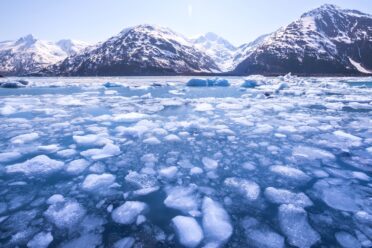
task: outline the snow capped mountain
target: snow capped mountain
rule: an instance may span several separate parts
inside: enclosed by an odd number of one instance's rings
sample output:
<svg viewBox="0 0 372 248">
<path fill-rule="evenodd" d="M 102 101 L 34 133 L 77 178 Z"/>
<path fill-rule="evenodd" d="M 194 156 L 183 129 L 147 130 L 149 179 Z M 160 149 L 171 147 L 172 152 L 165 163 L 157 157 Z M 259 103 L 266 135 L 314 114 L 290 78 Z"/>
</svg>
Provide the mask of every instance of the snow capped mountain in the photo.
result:
<svg viewBox="0 0 372 248">
<path fill-rule="evenodd" d="M 87 43 L 69 40 L 60 43 L 60 42 L 55 43 L 49 41 L 39 40 L 30 35 L 21 38 L 16 41 L 8 41 L 0 42 L 0 75 L 21 75 L 36 72 L 47 66 L 54 64 L 66 58 L 66 57 L 79 52 L 87 47 Z"/>
<path fill-rule="evenodd" d="M 42 71 L 43 74 L 62 75 L 166 75 L 189 74 L 218 72 L 220 71 L 213 59 L 195 47 L 191 41 L 167 28 L 149 25 L 141 25 L 130 28 L 127 28 L 117 35 L 100 44 L 89 50 L 75 56 L 71 56 L 61 62 Z"/>
<path fill-rule="evenodd" d="M 196 47 L 204 52 L 214 59 L 214 60 L 221 70 L 222 71 L 228 71 L 232 69 L 232 64 L 231 62 L 237 49 L 236 47 L 232 45 L 229 41 L 213 33 L 210 32 L 197 38 L 192 40 Z"/>
<path fill-rule="evenodd" d="M 304 74 L 357 74 L 370 72 L 372 67 L 372 60 L 370 55 L 372 54 L 372 16 L 353 10 L 344 10 L 332 5 L 324 5 L 319 8 L 306 13 L 298 20 L 262 39 L 254 49 L 248 50 L 246 58 L 237 66 L 235 73 L 240 74 L 265 73 L 285 73 L 290 72 Z"/>
</svg>

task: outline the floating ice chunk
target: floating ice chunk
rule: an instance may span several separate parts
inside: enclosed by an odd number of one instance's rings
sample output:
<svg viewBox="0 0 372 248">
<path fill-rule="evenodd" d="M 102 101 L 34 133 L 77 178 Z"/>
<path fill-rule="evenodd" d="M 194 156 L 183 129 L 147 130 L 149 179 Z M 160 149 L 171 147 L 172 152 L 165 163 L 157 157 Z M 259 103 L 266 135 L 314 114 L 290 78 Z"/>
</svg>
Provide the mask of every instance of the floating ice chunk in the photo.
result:
<svg viewBox="0 0 372 248">
<path fill-rule="evenodd" d="M 107 144 L 101 149 L 91 149 L 81 152 L 81 155 L 85 157 L 89 157 L 94 160 L 98 160 L 108 158 L 110 157 L 119 155 L 121 152 L 120 148 L 116 145 L 112 144 Z"/>
<path fill-rule="evenodd" d="M 313 160 L 318 159 L 326 159 L 324 160 L 331 159 L 335 159 L 335 156 L 331 153 L 327 151 L 312 147 L 301 146 L 297 146 L 299 147 L 294 148 L 293 153 L 294 156 L 305 157 L 305 158 Z"/>
<path fill-rule="evenodd" d="M 58 145 L 59 144 L 50 144 L 52 145 L 48 145 L 38 146 L 38 150 L 45 152 L 49 152 L 49 153 L 57 151 L 60 149 Z"/>
<path fill-rule="evenodd" d="M 169 166 L 171 167 L 166 167 L 159 170 L 159 175 L 163 178 L 170 179 L 174 179 L 178 171 L 177 167 L 175 166 Z"/>
<path fill-rule="evenodd" d="M 277 166 L 272 166 L 270 167 L 270 171 L 277 174 L 281 176 L 300 181 L 306 182 L 310 180 L 310 177 L 307 175 L 302 171 L 298 169 L 286 166 L 276 165 Z"/>
<path fill-rule="evenodd" d="M 245 81 L 242 85 L 241 83 L 241 87 L 248 88 L 254 88 L 258 85 L 256 81 L 252 80 L 245 80 Z"/>
<path fill-rule="evenodd" d="M 148 117 L 148 115 L 141 113 L 133 112 L 129 112 L 131 113 L 120 114 L 114 115 L 113 120 L 113 121 L 118 122 L 122 122 L 129 123 L 138 121 L 142 119 L 144 119 Z"/>
<path fill-rule="evenodd" d="M 166 141 L 171 142 L 180 142 L 181 140 L 178 136 L 173 134 L 170 134 L 165 137 L 164 138 Z"/>
<path fill-rule="evenodd" d="M 12 152 L 8 152 L 0 153 L 0 162 L 7 163 L 5 162 L 10 162 L 20 158 L 21 156 L 22 155 L 18 152 L 14 152 L 16 151 Z"/>
<path fill-rule="evenodd" d="M 340 130 L 336 130 L 338 131 L 334 131 L 333 134 L 337 137 L 343 140 L 345 140 L 349 141 L 351 146 L 360 146 L 361 144 L 362 138 L 358 137 L 353 135 Z"/>
<path fill-rule="evenodd" d="M 217 247 L 225 243 L 229 239 L 233 232 L 233 228 L 230 222 L 230 219 L 227 213 L 220 204 L 214 201 L 208 197 L 204 197 L 202 206 L 203 218 L 202 223 L 203 221 L 203 228 L 206 240 L 209 243 L 216 245 Z"/>
<path fill-rule="evenodd" d="M 133 196 L 142 196 L 150 194 L 159 190 L 159 188 L 160 187 L 157 186 L 153 187 L 145 188 L 133 191 Z"/>
<path fill-rule="evenodd" d="M 143 143 L 152 145 L 156 145 L 161 144 L 160 140 L 155 137 L 149 137 L 151 138 L 146 138 L 148 139 L 143 140 Z"/>
<path fill-rule="evenodd" d="M 112 143 L 111 142 L 110 140 L 99 135 L 91 134 L 87 134 L 89 135 L 81 136 L 75 135 L 74 134 L 73 139 L 78 145 L 89 146 L 102 146 L 108 143 Z"/>
<path fill-rule="evenodd" d="M 167 190 L 167 196 L 165 200 L 164 199 L 164 204 L 169 208 L 171 208 L 179 210 L 183 212 L 184 213 L 194 215 L 194 213 L 198 211 L 199 205 L 199 201 L 198 196 L 195 191 L 195 185 L 191 185 L 190 187 L 186 187 L 178 186 L 171 188 Z"/>
<path fill-rule="evenodd" d="M 257 128 L 252 131 L 252 132 L 257 134 L 268 133 L 272 132 L 274 128 L 271 125 L 267 124 L 257 124 L 256 127 Z"/>
<path fill-rule="evenodd" d="M 225 178 L 224 184 L 240 193 L 246 199 L 250 201 L 252 201 L 256 200 L 259 196 L 260 192 L 260 188 L 258 184 L 252 181 L 240 178 L 235 177 Z"/>
<path fill-rule="evenodd" d="M 137 201 L 128 201 L 123 204 L 117 208 L 113 210 L 111 215 L 113 220 L 117 223 L 127 225 L 134 223 L 136 220 L 137 216 L 143 213 L 147 210 L 148 206 L 145 203 Z"/>
<path fill-rule="evenodd" d="M 338 185 L 332 181 L 325 179 L 323 179 L 315 183 L 313 187 L 317 197 L 324 201 L 327 205 L 333 208 L 338 210 L 356 212 L 359 208 L 356 203 L 356 200 L 354 199 L 355 193 L 351 187 L 350 189 L 347 185 L 343 185 L 340 181 Z"/>
<path fill-rule="evenodd" d="M 218 161 L 215 160 L 207 157 L 203 157 L 202 160 L 202 162 L 206 170 L 213 170 L 217 169 L 218 165 Z"/>
<path fill-rule="evenodd" d="M 144 223 L 146 221 L 146 217 L 143 215 L 139 215 L 136 220 L 136 225 L 140 225 Z"/>
<path fill-rule="evenodd" d="M 276 87 L 275 92 L 278 93 L 282 90 L 286 88 L 289 88 L 288 84 L 284 82 L 281 83 Z"/>
<path fill-rule="evenodd" d="M 64 196 L 60 194 L 56 194 L 52 195 L 52 196 L 48 198 L 47 203 L 48 204 L 50 205 L 59 203 L 60 202 L 64 202 L 65 200 Z"/>
<path fill-rule="evenodd" d="M 140 174 L 137 172 L 133 171 L 129 171 L 127 175 L 125 177 L 125 181 L 142 189 L 157 187 L 157 179 L 154 177 L 150 175 L 144 174 Z"/>
<path fill-rule="evenodd" d="M 320 240 L 320 236 L 309 224 L 307 218 L 307 213 L 303 208 L 295 206 L 291 204 L 284 204 L 279 207 L 278 217 L 279 219 L 279 224 L 282 231 L 287 237 L 290 244 L 297 247 L 304 248 L 309 248 Z"/>
<path fill-rule="evenodd" d="M 132 248 L 135 242 L 135 239 L 132 237 L 126 237 L 122 239 L 121 239 L 114 243 L 113 248 Z"/>
<path fill-rule="evenodd" d="M 292 204 L 301 207 L 305 207 L 312 206 L 313 204 L 311 200 L 303 193 L 294 193 L 288 190 L 282 189 L 278 189 L 271 187 L 269 187 L 265 189 L 264 194 L 267 199 L 271 202 L 277 204 Z"/>
<path fill-rule="evenodd" d="M 199 103 L 201 104 L 197 104 L 194 110 L 199 112 L 210 111 L 214 109 L 214 108 L 211 104 L 207 103 Z"/>
<path fill-rule="evenodd" d="M 341 247 L 346 248 L 361 248 L 361 244 L 360 243 L 354 236 L 347 232 L 337 232 L 335 235 L 335 237 L 338 243 L 339 243 Z"/>
<path fill-rule="evenodd" d="M 5 171 L 8 173 L 21 173 L 27 175 L 33 175 L 37 174 L 39 175 L 50 174 L 56 172 L 60 170 L 64 167 L 64 163 L 60 161 L 54 160 L 45 155 L 40 155 L 33 158 L 22 163 L 11 165 L 5 167 Z"/>
<path fill-rule="evenodd" d="M 90 163 L 87 160 L 83 159 L 77 159 L 72 161 L 67 165 L 66 172 L 73 175 L 77 175 L 81 173 L 88 167 Z"/>
<path fill-rule="evenodd" d="M 65 150 L 61 150 L 57 152 L 57 155 L 61 157 L 66 157 L 64 158 L 70 157 L 76 154 L 76 150 L 74 149 L 63 149 Z"/>
<path fill-rule="evenodd" d="M 106 173 L 99 175 L 95 174 L 91 174 L 86 177 L 81 186 L 83 190 L 93 192 L 101 190 L 105 190 L 113 186 L 114 183 L 116 178 L 114 175 Z"/>
<path fill-rule="evenodd" d="M 177 216 L 172 219 L 172 222 L 176 230 L 177 234 L 178 235 L 180 244 L 181 244 L 186 247 L 190 247 L 192 248 L 198 246 L 201 241 L 203 238 L 203 232 L 201 228 L 195 219 L 191 217 L 179 216 Z"/>
<path fill-rule="evenodd" d="M 192 167 L 190 170 L 190 175 L 198 175 L 203 173 L 203 170 L 199 167 Z"/>
<path fill-rule="evenodd" d="M 11 139 L 11 143 L 16 144 L 22 144 L 26 143 L 31 142 L 39 138 L 39 134 L 35 132 L 32 133 L 24 134 L 16 136 Z"/>
<path fill-rule="evenodd" d="M 365 181 L 369 181 L 370 179 L 370 177 L 366 174 L 362 172 L 357 171 L 353 171 L 352 174 L 353 177 L 360 180 Z"/>
<path fill-rule="evenodd" d="M 188 81 L 186 85 L 190 87 L 211 87 L 216 86 L 225 87 L 230 85 L 228 81 L 228 80 L 220 78 L 204 79 L 199 78 L 195 78 Z"/>
<path fill-rule="evenodd" d="M 32 248 L 47 248 L 52 241 L 53 241 L 53 237 L 51 233 L 49 232 L 41 232 L 37 234 L 27 243 L 27 247 Z"/>
<path fill-rule="evenodd" d="M 284 238 L 280 235 L 275 232 L 269 227 L 263 224 L 260 224 L 257 220 L 253 218 L 247 217 L 242 221 L 242 225 L 245 230 L 246 238 L 247 236 L 247 241 L 250 247 L 259 248 L 283 248 L 284 246 Z"/>
<path fill-rule="evenodd" d="M 86 212 L 86 211 L 78 202 L 69 200 L 70 201 L 66 201 L 50 205 L 46 211 L 44 212 L 44 216 L 52 223 L 56 226 L 61 229 L 65 229 L 63 228 L 69 229 L 74 227 L 81 221 L 84 216 Z"/>
<path fill-rule="evenodd" d="M 246 162 L 242 164 L 242 168 L 243 168 L 247 170 L 252 171 L 256 169 L 256 167 L 253 163 L 247 162 Z"/>
<path fill-rule="evenodd" d="M 9 105 L 5 105 L 4 107 L 0 108 L 0 115 L 5 115 L 3 116 L 14 114 L 16 111 L 17 110 L 13 107 Z"/>
</svg>

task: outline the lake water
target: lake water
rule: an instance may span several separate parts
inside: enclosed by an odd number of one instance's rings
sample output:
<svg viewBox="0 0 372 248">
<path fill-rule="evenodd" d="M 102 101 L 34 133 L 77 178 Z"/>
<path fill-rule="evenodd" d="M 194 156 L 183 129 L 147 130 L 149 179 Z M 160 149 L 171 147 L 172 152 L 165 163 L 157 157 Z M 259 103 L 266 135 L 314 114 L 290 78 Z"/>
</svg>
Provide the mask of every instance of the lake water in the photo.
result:
<svg viewBox="0 0 372 248">
<path fill-rule="evenodd" d="M 304 78 L 290 77 L 266 78 L 257 76 L 249 78 L 227 78 L 231 85 L 227 87 L 186 87 L 187 77 L 65 78 L 24 78 L 31 83 L 26 87 L 15 89 L 0 88 L 0 247 L 167 247 L 372 247 L 372 78 Z M 244 88 L 239 86 L 248 79 L 259 83 L 255 88 Z"/>
</svg>

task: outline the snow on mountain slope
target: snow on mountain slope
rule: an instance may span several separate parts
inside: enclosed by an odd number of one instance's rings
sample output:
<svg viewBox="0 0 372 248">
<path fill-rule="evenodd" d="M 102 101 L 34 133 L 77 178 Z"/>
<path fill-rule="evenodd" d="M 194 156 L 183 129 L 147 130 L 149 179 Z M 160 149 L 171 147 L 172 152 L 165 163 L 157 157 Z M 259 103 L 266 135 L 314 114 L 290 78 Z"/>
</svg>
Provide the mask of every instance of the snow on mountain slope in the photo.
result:
<svg viewBox="0 0 372 248">
<path fill-rule="evenodd" d="M 298 20 L 278 30 L 262 40 L 260 44 L 250 51 L 247 56 L 237 67 L 235 72 L 239 74 L 264 73 L 285 73 L 289 72 L 307 74 L 358 74 L 359 72 L 355 66 L 350 62 L 349 57 L 354 61 L 358 63 L 364 68 L 372 68 L 372 60 L 369 58 L 372 53 L 372 20 L 371 16 L 354 10 L 344 10 L 332 5 L 324 5 L 319 8 L 306 13 Z"/>
<path fill-rule="evenodd" d="M 213 58 L 216 63 L 222 71 L 228 71 L 232 69 L 232 60 L 237 49 L 236 47 L 232 45 L 229 41 L 213 33 L 210 32 L 197 38 L 192 40 L 196 47 L 201 50 L 208 54 L 212 58 Z"/>
<path fill-rule="evenodd" d="M 65 41 L 56 43 L 37 39 L 30 35 L 21 38 L 16 41 L 8 41 L 0 42 L 0 74 L 5 75 L 21 75 L 35 72 L 45 67 L 56 63 L 64 59 L 69 55 L 77 53 L 86 48 L 88 44 L 83 42 L 68 40 L 63 40 Z"/>
<path fill-rule="evenodd" d="M 71 56 L 61 62 L 42 71 L 41 74 L 48 75 L 167 75 L 188 74 L 207 73 L 220 71 L 213 59 L 195 47 L 191 41 L 169 29 L 161 27 L 148 25 L 140 25 L 131 28 L 127 28 L 117 35 L 100 44 L 89 50 L 75 56 Z"/>
</svg>

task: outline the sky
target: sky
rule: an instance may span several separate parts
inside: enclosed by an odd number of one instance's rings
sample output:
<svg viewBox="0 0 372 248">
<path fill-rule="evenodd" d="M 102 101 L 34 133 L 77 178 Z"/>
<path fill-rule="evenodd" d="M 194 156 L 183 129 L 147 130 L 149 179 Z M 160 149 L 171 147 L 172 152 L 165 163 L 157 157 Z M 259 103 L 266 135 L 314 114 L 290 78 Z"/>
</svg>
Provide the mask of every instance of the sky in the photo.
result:
<svg viewBox="0 0 372 248">
<path fill-rule="evenodd" d="M 366 13 L 372 14 L 372 0 L 0 0 L 0 40 L 14 40 L 26 35 L 31 34 L 40 39 L 56 41 L 60 39 L 68 38 L 86 41 L 92 43 L 104 40 L 120 32 L 124 28 L 141 24 L 153 24 L 168 27 L 188 37 L 194 37 L 209 32 L 213 32 L 225 38 L 235 45 L 240 45 L 251 41 L 263 34 L 269 33 L 297 19 L 305 12 L 318 7 L 326 3 L 334 4 L 343 8 L 356 9 Z"/>
</svg>

